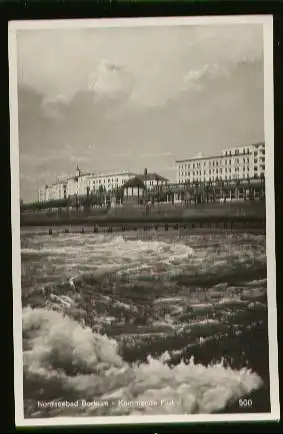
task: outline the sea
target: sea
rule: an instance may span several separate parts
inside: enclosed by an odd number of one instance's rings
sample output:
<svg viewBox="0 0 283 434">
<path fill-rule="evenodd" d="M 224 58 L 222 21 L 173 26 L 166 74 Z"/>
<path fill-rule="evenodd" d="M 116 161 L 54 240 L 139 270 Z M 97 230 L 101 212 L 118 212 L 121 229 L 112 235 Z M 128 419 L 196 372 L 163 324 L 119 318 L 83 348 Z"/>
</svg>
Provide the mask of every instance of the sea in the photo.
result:
<svg viewBox="0 0 283 434">
<path fill-rule="evenodd" d="M 100 416 L 261 412 L 270 412 L 267 307 L 267 280 L 265 235 L 246 233 L 196 233 L 183 230 L 111 233 L 65 233 L 58 231 L 50 235 L 45 228 L 21 228 L 21 257 L 24 412 L 26 418 L 43 418 L 63 416 Z"/>
</svg>

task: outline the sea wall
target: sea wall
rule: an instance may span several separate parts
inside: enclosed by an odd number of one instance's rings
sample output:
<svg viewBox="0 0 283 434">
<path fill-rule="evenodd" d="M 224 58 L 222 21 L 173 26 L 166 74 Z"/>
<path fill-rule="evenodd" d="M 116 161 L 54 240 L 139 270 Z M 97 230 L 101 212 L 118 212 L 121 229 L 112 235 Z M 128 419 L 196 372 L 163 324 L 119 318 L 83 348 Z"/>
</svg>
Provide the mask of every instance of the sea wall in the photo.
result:
<svg viewBox="0 0 283 434">
<path fill-rule="evenodd" d="M 130 224 L 139 226 L 145 224 L 183 224 L 190 223 L 194 225 L 209 225 L 213 223 L 225 223 L 230 224 L 230 222 L 250 222 L 250 224 L 264 226 L 265 224 L 265 202 L 257 201 L 249 201 L 240 203 L 218 204 L 191 206 L 171 206 L 167 208 L 157 207 L 154 206 L 146 211 L 144 208 L 123 207 L 109 210 L 106 214 L 95 214 L 90 211 L 86 212 L 78 212 L 77 214 L 59 213 L 47 213 L 21 214 L 21 226 L 44 226 L 79 225 L 97 225 L 102 226 Z"/>
</svg>

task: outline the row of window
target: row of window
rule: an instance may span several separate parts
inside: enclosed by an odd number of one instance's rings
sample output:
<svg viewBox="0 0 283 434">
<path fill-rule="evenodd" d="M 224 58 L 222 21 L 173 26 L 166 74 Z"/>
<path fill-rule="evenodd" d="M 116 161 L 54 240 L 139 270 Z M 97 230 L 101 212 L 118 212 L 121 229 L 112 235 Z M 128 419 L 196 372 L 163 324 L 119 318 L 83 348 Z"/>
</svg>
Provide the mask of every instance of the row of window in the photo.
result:
<svg viewBox="0 0 283 434">
<path fill-rule="evenodd" d="M 222 160 L 218 161 L 218 160 L 210 162 L 212 161 L 209 161 L 208 163 L 208 167 L 217 167 L 222 165 L 222 161 L 223 161 L 223 164 L 228 165 L 232 165 L 232 160 L 230 159 L 228 160 Z M 197 162 L 199 163 L 186 163 L 179 166 L 179 170 L 182 169 L 189 169 L 192 167 L 193 169 L 202 167 L 201 166 L 201 163 Z M 242 159 L 244 160 L 240 161 L 241 160 L 237 158 L 234 160 L 234 164 L 239 164 L 242 162 L 243 162 L 245 164 L 249 164 L 250 161 L 249 158 L 244 158 Z M 204 166 L 206 166 L 206 162 L 204 160 L 203 165 Z M 264 159 L 262 156 L 261 161 L 264 161 Z"/>
<path fill-rule="evenodd" d="M 180 176 L 190 176 L 212 174 L 212 173 L 215 174 L 222 173 L 225 169 L 225 173 L 227 173 L 229 170 L 230 174 L 232 171 L 239 172 L 240 170 L 240 168 L 239 167 L 235 167 L 234 166 L 233 171 L 231 167 L 227 168 L 227 166 L 224 170 L 224 168 L 203 170 L 199 170 L 191 172 L 183 172 L 183 170 L 180 174 Z M 246 170 L 247 172 L 250 170 L 249 166 L 244 166 L 243 169 L 244 173 Z"/>
<path fill-rule="evenodd" d="M 116 182 L 114 178 L 112 178 L 112 180 L 109 178 L 107 179 L 108 185 L 110 182 L 114 183 L 116 183 L 114 182 L 119 183 L 119 178 L 116 178 Z M 94 179 L 93 181 L 93 185 L 97 184 L 101 185 L 102 183 L 102 179 Z M 103 182 L 103 184 L 106 184 L 106 180 L 104 177 Z M 126 181 L 125 180 L 121 180 L 122 184 Z"/>
<path fill-rule="evenodd" d="M 241 153 L 240 150 L 241 149 L 235 149 L 233 154 L 233 150 L 226 150 L 225 153 L 226 156 L 236 155 L 243 154 L 251 154 L 251 152 L 249 148 L 244 148 L 243 148 Z M 264 155 L 265 153 L 264 145 L 262 145 L 262 148 L 258 150 Z M 257 155 L 257 152 L 259 151 L 254 151 L 254 155 Z M 255 147 L 258 149 L 260 145 L 259 145 Z"/>
<path fill-rule="evenodd" d="M 229 156 L 233 155 L 233 150 L 226 150 L 225 153 L 226 156 L 231 155 Z M 250 152 L 249 148 L 245 149 L 247 148 L 243 148 L 242 153 L 245 154 L 250 154 Z M 234 151 L 234 155 L 239 155 L 240 153 L 240 149 L 235 149 Z"/>
<path fill-rule="evenodd" d="M 228 175 L 222 176 L 221 175 L 217 176 L 215 175 L 209 176 L 208 181 L 216 181 L 219 180 L 219 181 L 224 180 L 240 179 L 243 178 L 239 176 L 239 174 L 230 175 L 232 174 Z M 194 182 L 207 181 L 207 179 L 196 176 L 189 180 L 192 182 Z M 189 179 L 186 178 L 182 178 L 181 180 L 180 178 L 180 182 L 183 183 Z M 258 178 L 259 177 L 258 173 L 254 173 L 254 178 Z M 260 177 L 262 177 L 264 176 L 264 172 L 260 172 Z M 247 175 L 245 178 L 249 179 L 250 177 L 248 174 Z"/>
</svg>

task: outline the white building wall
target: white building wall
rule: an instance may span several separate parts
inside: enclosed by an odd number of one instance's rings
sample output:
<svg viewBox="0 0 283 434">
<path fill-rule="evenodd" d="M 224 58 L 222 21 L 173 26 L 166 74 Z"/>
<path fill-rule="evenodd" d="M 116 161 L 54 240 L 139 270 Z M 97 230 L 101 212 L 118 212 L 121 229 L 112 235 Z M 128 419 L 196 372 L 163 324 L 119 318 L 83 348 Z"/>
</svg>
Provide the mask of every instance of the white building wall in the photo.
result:
<svg viewBox="0 0 283 434">
<path fill-rule="evenodd" d="M 46 188 L 45 186 L 43 187 L 40 189 L 39 188 L 38 195 L 38 201 L 41 202 L 45 202 L 46 200 Z"/>
<path fill-rule="evenodd" d="M 179 161 L 176 162 L 177 166 L 177 183 L 183 183 L 186 181 L 195 182 L 205 181 L 228 180 L 258 177 L 265 173 L 265 144 L 255 144 L 244 147 L 226 149 L 222 151 L 222 155 L 203 158 L 197 158 Z"/>
<path fill-rule="evenodd" d="M 119 173 L 95 174 L 80 174 L 80 176 L 76 176 L 40 189 L 38 193 L 38 200 L 42 202 L 52 200 L 61 199 L 65 197 L 77 195 L 86 195 L 88 186 L 90 188 L 90 192 L 94 190 L 98 190 L 101 185 L 108 191 L 113 190 L 123 185 L 128 180 L 132 178 L 135 174 L 127 172 L 121 172 Z"/>
<path fill-rule="evenodd" d="M 110 191 L 122 186 L 127 180 L 131 179 L 134 175 L 135 174 L 129 173 L 114 173 L 112 174 L 106 174 L 92 175 L 90 178 L 90 183 L 91 189 L 98 190 L 99 190 L 100 186 L 102 186 L 107 190 L 105 191 Z"/>
</svg>

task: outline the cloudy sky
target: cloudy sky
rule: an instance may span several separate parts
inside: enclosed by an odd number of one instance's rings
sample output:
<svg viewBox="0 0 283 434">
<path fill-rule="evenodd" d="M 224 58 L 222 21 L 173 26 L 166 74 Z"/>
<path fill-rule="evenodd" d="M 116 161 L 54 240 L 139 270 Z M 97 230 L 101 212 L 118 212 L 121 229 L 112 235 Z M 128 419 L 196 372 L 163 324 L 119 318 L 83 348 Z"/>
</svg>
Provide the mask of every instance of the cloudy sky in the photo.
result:
<svg viewBox="0 0 283 434">
<path fill-rule="evenodd" d="M 221 152 L 222 148 L 264 140 L 263 87 L 263 37 L 261 24 L 220 25 L 118 28 L 103 28 L 44 30 L 17 30 L 19 123 L 21 197 L 26 201 L 36 200 L 38 188 L 61 177 L 73 175 L 77 162 L 83 171 L 126 170 L 142 172 L 145 167 L 175 180 L 174 160 L 193 156 L 200 152 L 204 155 Z"/>
</svg>

